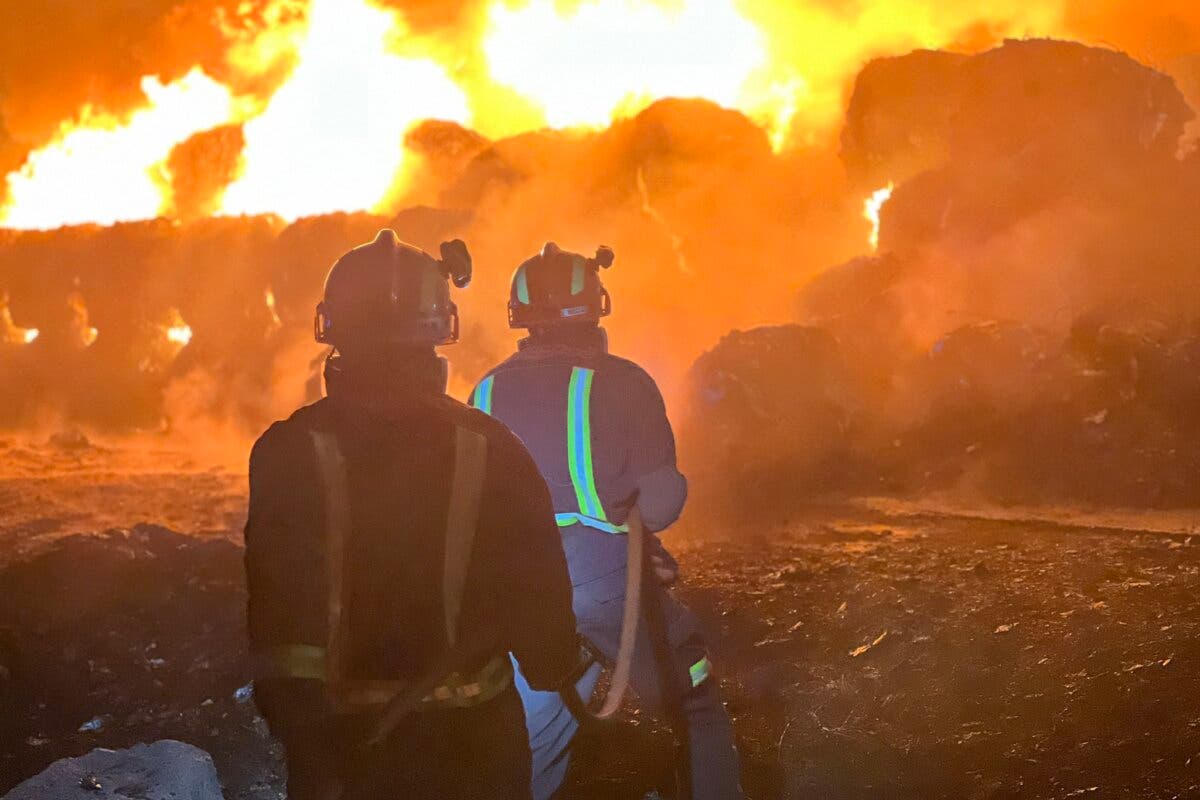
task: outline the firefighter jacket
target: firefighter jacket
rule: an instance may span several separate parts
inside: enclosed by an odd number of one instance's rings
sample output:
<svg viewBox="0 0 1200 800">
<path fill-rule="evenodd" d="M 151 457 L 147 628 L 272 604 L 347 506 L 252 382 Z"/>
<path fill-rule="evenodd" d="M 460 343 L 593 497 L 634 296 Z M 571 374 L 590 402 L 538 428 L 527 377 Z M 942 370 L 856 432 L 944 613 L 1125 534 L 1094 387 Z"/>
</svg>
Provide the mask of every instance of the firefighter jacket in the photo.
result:
<svg viewBox="0 0 1200 800">
<path fill-rule="evenodd" d="M 554 331 L 521 341 L 518 352 L 487 374 L 473 391 L 471 404 L 503 421 L 527 446 L 549 486 L 575 586 L 625 567 L 624 524 L 633 505 L 637 501 L 649 532 L 664 530 L 679 517 L 687 497 L 687 482 L 677 469 L 675 441 L 660 392 L 652 378 L 636 364 L 608 353 L 603 330 L 598 328 Z"/>
<path fill-rule="evenodd" d="M 437 378 L 399 374 L 385 380 L 361 380 L 327 369 L 328 397 L 271 426 L 254 445 L 250 462 L 250 510 L 245 532 L 249 634 L 260 671 L 255 696 L 275 732 L 285 738 L 289 728 L 310 726 L 337 710 L 343 700 L 352 706 L 382 702 L 395 687 L 417 679 L 457 643 L 477 656 L 431 698 L 462 706 L 485 699 L 506 686 L 508 651 L 518 657 L 530 682 L 542 689 L 556 688 L 574 669 L 578 653 L 569 582 L 549 494 L 533 460 L 518 440 L 498 422 L 443 395 Z M 465 529 L 466 557 L 452 558 L 451 550 L 462 550 Z"/>
</svg>

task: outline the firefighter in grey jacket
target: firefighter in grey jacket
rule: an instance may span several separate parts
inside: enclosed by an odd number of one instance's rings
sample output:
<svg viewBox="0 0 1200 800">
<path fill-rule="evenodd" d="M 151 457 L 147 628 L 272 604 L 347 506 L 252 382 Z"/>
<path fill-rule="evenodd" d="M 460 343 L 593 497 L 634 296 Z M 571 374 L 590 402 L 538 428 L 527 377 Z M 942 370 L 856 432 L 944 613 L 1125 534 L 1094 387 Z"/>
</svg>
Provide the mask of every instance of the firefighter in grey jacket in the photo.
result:
<svg viewBox="0 0 1200 800">
<path fill-rule="evenodd" d="M 472 404 L 503 421 L 527 445 L 550 489 L 574 587 L 574 608 L 581 635 L 608 660 L 614 659 L 618 648 L 626 580 L 626 519 L 636 502 L 648 532 L 663 531 L 679 517 L 686 499 L 687 483 L 677 468 L 674 437 L 655 381 L 637 364 L 610 354 L 600 320 L 612 310 L 598 271 L 612 264 L 613 251 L 602 247 L 593 259 L 547 244 L 542 252 L 522 263 L 513 276 L 509 307 L 510 327 L 529 329 L 517 353 L 488 373 L 473 391 Z M 694 614 L 664 589 L 655 598 L 667 641 L 654 642 L 648 624 L 640 625 L 630 683 L 648 708 L 675 718 L 687 769 L 681 771 L 693 799 L 741 797 L 732 727 L 721 702 L 706 643 Z M 568 745 L 578 725 L 556 694 L 536 691 L 518 675 L 534 759 L 534 795 L 537 800 L 551 796 L 563 781 L 569 756 Z M 674 562 L 654 536 L 649 546 L 660 568 L 673 573 Z M 584 698 L 592 692 L 599 672 L 596 667 L 582 677 L 577 687 Z"/>
</svg>

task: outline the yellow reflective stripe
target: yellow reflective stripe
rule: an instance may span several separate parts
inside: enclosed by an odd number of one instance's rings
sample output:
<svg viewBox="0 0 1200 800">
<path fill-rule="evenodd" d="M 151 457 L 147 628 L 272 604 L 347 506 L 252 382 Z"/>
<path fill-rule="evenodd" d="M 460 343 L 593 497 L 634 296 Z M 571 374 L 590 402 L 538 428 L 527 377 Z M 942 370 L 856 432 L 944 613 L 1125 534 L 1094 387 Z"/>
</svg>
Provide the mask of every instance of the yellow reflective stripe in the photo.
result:
<svg viewBox="0 0 1200 800">
<path fill-rule="evenodd" d="M 448 676 L 444 684 L 434 689 L 421 700 L 424 708 L 464 708 L 480 704 L 496 697 L 512 684 L 513 673 L 511 663 L 506 654 L 494 658 L 476 673 L 465 677 L 455 673 Z M 334 688 L 338 701 L 345 710 L 351 711 L 357 706 L 386 705 L 408 685 L 400 681 L 358 680 L 347 682 Z"/>
<path fill-rule="evenodd" d="M 690 667 L 689 671 L 693 688 L 697 687 L 711 675 L 711 664 L 707 656 L 705 656 Z"/>
<path fill-rule="evenodd" d="M 497 696 L 512 683 L 513 675 L 512 664 L 506 653 L 494 658 L 476 673 L 464 680 L 457 672 L 451 675 L 443 686 L 437 687 L 423 702 L 440 706 L 459 707 L 468 707 L 485 702 Z"/>
<path fill-rule="evenodd" d="M 558 527 L 568 527 L 579 524 L 610 534 L 624 534 L 629 532 L 629 527 L 625 525 L 615 525 L 609 522 L 595 519 L 582 514 L 570 513 L 555 514 Z"/>
<path fill-rule="evenodd" d="M 607 523 L 607 517 L 598 495 L 594 476 L 590 404 L 594 370 L 576 366 L 572 371 L 568 393 L 567 445 L 570 474 L 580 513 L 584 516 Z"/>
<path fill-rule="evenodd" d="M 255 652 L 256 672 L 258 677 L 269 678 L 289 678 L 325 680 L 327 672 L 326 667 L 327 652 L 325 648 L 309 645 L 278 645 L 264 648 Z"/>
</svg>

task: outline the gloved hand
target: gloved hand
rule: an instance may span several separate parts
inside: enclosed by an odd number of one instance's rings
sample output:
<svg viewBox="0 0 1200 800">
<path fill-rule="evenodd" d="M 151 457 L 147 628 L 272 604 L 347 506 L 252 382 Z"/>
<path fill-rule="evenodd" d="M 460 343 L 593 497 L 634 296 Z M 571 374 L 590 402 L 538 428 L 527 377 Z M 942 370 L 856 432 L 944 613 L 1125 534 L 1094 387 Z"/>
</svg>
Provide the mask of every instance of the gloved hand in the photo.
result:
<svg viewBox="0 0 1200 800">
<path fill-rule="evenodd" d="M 651 565 L 660 584 L 664 586 L 670 586 L 678 579 L 679 571 L 679 566 L 676 560 L 665 548 L 657 536 L 650 535 L 648 545 L 648 552 Z"/>
</svg>

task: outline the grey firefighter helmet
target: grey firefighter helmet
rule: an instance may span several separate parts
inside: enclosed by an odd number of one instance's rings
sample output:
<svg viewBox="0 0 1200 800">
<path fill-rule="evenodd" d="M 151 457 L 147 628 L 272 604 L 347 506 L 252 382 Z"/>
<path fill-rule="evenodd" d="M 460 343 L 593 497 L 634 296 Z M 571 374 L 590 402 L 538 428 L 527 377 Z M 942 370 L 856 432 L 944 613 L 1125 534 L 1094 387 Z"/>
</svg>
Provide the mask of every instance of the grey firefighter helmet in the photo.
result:
<svg viewBox="0 0 1200 800">
<path fill-rule="evenodd" d="M 594 323 L 611 313 L 611 298 L 600 280 L 599 271 L 612 266 L 615 257 L 611 248 L 601 245 L 592 258 L 560 249 L 554 242 L 546 242 L 540 253 L 523 262 L 513 274 L 508 307 L 510 328 L 544 328 L 566 324 Z"/>
<path fill-rule="evenodd" d="M 355 247 L 336 261 L 327 275 L 322 298 L 315 309 L 314 334 L 317 342 L 331 345 L 340 350 L 347 347 L 362 349 L 395 346 L 432 346 L 455 343 L 459 335 L 458 309 L 451 297 L 449 283 L 464 289 L 472 278 L 472 262 L 465 243 L 458 239 L 441 243 L 441 260 L 418 248 L 400 241 L 392 229 L 382 229 L 372 242 Z"/>
</svg>

